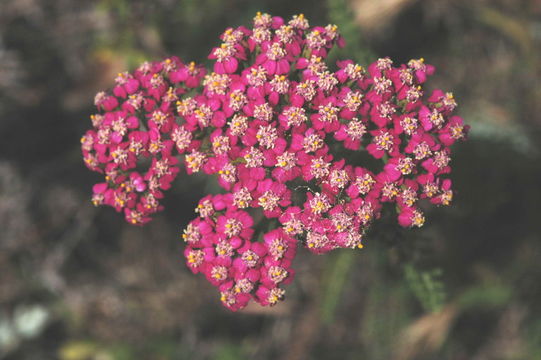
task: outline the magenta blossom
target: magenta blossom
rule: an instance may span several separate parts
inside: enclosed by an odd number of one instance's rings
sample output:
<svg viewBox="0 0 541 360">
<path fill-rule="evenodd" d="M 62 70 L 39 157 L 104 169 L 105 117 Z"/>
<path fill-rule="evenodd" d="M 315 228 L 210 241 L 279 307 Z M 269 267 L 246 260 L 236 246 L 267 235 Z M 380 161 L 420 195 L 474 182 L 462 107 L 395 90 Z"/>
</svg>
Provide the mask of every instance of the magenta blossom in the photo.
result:
<svg viewBox="0 0 541 360">
<path fill-rule="evenodd" d="M 418 204 L 450 205 L 453 195 L 451 179 L 451 145 L 466 138 L 469 128 L 460 117 L 453 115 L 456 103 L 452 94 L 437 90 L 427 94 L 423 86 L 435 68 L 420 59 L 397 65 L 389 58 L 381 58 L 365 68 L 351 60 L 338 60 L 336 72 L 327 63 L 327 54 L 334 46 L 344 46 L 336 25 L 311 27 L 304 15 L 297 15 L 288 21 L 259 12 L 254 18 L 252 27 L 227 28 L 220 36 L 221 43 L 212 48 L 208 57 L 213 63 L 209 69 L 171 57 L 159 62 L 146 62 L 133 72 L 119 74 L 111 91 L 98 93 L 94 99 L 98 113 L 91 116 L 92 128 L 80 139 L 85 166 L 105 177 L 93 189 L 92 202 L 96 205 L 107 205 L 122 213 L 129 223 L 139 225 L 149 222 L 153 214 L 163 209 L 161 201 L 182 170 L 189 174 L 202 173 L 215 177 L 223 193 L 202 197 L 195 210 L 198 216 L 185 227 L 182 237 L 186 245 L 184 254 L 188 268 L 195 273 L 201 273 L 219 290 L 221 302 L 230 310 L 240 310 L 253 300 L 262 305 L 274 305 L 285 297 L 283 286 L 292 281 L 295 273 L 292 266 L 299 244 L 318 255 L 339 248 L 362 249 L 367 229 L 380 217 L 385 203 L 396 210 L 398 222 L 402 227 L 421 227 L 426 220 Z M 362 162 L 363 156 L 372 158 L 366 164 Z"/>
</svg>

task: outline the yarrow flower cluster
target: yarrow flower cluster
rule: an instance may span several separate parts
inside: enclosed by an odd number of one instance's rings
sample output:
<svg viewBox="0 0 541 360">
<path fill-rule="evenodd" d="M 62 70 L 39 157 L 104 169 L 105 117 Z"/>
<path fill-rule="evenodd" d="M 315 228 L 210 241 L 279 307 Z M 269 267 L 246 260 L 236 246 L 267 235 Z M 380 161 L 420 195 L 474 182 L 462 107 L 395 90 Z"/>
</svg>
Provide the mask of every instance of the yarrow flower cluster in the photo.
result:
<svg viewBox="0 0 541 360">
<path fill-rule="evenodd" d="M 119 73 L 112 93 L 99 93 L 94 100 L 100 113 L 91 116 L 93 127 L 81 139 L 84 160 L 89 169 L 105 174 L 105 181 L 94 186 L 93 203 L 114 206 L 131 224 L 145 224 L 152 214 L 162 209 L 160 201 L 183 165 L 188 174 L 200 172 L 216 176 L 225 193 L 203 197 L 196 208 L 198 215 L 183 232 L 187 265 L 195 273 L 201 273 L 220 290 L 222 303 L 232 310 L 241 309 L 252 299 L 263 305 L 273 305 L 284 297 L 283 285 L 293 280 L 294 271 L 291 267 L 299 243 L 318 255 L 337 248 L 362 248 L 363 236 L 372 222 L 380 216 L 383 203 L 395 204 L 400 226 L 421 227 L 426 220 L 417 203 L 424 199 L 436 205 L 450 205 L 453 195 L 449 178 L 450 146 L 467 135 L 468 128 L 460 117 L 451 115 L 456 106 L 453 95 L 437 90 L 427 95 L 421 86 L 435 70 L 421 58 L 395 67 L 389 58 L 379 59 L 366 69 L 350 60 L 338 61 L 336 70 L 331 70 L 325 61 L 330 49 L 344 44 L 334 25 L 311 27 L 302 13 L 286 23 L 283 18 L 257 13 L 251 30 L 245 27 L 229 28 L 221 36 L 222 43 L 211 51 L 209 58 L 215 61 L 211 72 L 193 63 L 185 64 L 175 56 L 160 62 L 145 63 L 132 73 Z M 335 155 L 337 147 L 347 151 L 362 151 L 381 162 L 379 169 L 353 165 Z"/>
</svg>

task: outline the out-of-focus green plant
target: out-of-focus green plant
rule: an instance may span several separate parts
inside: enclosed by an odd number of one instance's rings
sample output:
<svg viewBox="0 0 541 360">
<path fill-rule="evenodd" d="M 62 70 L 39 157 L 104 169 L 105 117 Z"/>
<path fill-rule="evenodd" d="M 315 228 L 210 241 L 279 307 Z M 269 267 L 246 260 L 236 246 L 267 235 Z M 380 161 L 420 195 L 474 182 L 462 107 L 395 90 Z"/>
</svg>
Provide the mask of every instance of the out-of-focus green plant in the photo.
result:
<svg viewBox="0 0 541 360">
<path fill-rule="evenodd" d="M 441 269 L 434 269 L 427 271 L 421 271 L 417 269 L 410 263 L 409 263 L 404 266 L 404 275 L 409 287 L 422 306 L 425 311 L 434 312 L 440 311 L 445 303 L 446 295 L 444 287 L 444 283 L 440 280 L 442 275 Z"/>
<path fill-rule="evenodd" d="M 215 353 L 214 360 L 241 360 L 245 359 L 242 347 L 238 345 L 228 343 L 221 346 Z"/>
<path fill-rule="evenodd" d="M 332 323 L 336 309 L 338 305 L 345 285 L 356 256 L 355 252 L 348 250 L 342 250 L 336 252 L 328 264 L 329 271 L 325 279 L 323 300 L 321 306 L 321 315 L 322 321 L 326 324 Z"/>
</svg>

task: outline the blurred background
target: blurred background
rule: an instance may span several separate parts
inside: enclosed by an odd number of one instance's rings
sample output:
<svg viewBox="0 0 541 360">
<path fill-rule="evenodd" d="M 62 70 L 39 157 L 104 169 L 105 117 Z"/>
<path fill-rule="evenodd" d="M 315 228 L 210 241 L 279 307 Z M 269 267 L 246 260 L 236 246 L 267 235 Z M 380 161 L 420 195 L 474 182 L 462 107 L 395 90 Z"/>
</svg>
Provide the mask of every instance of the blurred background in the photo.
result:
<svg viewBox="0 0 541 360">
<path fill-rule="evenodd" d="M 247 0 L 0 0 L 0 359 L 122 360 L 135 359 L 373 359 L 482 360 L 541 359 L 541 1 L 537 0 L 329 0 L 325 1 Z M 303 12 L 313 25 L 338 24 L 348 47 L 332 54 L 331 58 L 350 57 L 365 65 L 379 57 L 389 56 L 398 63 L 421 57 L 438 68 L 428 86 L 454 92 L 459 105 L 458 112 L 472 127 L 469 142 L 455 145 L 452 176 L 457 193 L 452 207 L 431 209 L 423 229 L 402 231 L 393 219 L 382 219 L 367 236 L 363 251 L 337 251 L 324 257 L 300 253 L 295 264 L 298 274 L 284 303 L 271 309 L 254 306 L 234 314 L 221 307 L 217 292 L 202 276 L 192 276 L 183 263 L 180 231 L 192 217 L 196 201 L 216 186 L 203 177 L 182 177 L 167 197 L 166 210 L 145 227 L 131 227 L 112 208 L 95 208 L 90 204 L 91 186 L 101 178 L 84 168 L 78 141 L 89 126 L 94 93 L 112 86 L 115 73 L 136 67 L 140 62 L 177 54 L 185 61 L 203 62 L 226 26 L 250 25 L 256 10 L 287 18 Z"/>
</svg>

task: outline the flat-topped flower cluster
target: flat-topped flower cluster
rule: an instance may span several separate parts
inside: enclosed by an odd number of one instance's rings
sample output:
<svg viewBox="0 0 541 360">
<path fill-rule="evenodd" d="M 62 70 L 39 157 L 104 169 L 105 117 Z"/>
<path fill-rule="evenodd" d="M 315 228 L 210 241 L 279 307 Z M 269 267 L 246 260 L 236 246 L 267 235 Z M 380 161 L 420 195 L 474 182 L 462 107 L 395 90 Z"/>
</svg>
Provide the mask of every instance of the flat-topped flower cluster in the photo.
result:
<svg viewBox="0 0 541 360">
<path fill-rule="evenodd" d="M 94 100 L 100 112 L 92 116 L 93 128 L 82 137 L 83 160 L 90 169 L 105 174 L 105 181 L 94 186 L 93 203 L 114 206 L 131 224 L 144 224 L 161 208 L 160 201 L 183 165 L 189 175 L 200 171 L 216 176 L 224 194 L 205 196 L 196 207 L 198 217 L 189 223 L 183 234 L 187 264 L 194 273 L 203 273 L 210 282 L 219 288 L 223 304 L 233 310 L 241 309 L 252 299 L 263 305 L 273 305 L 285 296 L 282 286 L 293 279 L 292 262 L 299 243 L 318 255 L 337 248 L 361 248 L 363 235 L 371 223 L 379 217 L 384 203 L 393 203 L 398 213 L 398 221 L 403 227 L 422 226 L 425 219 L 417 203 L 423 198 L 434 204 L 449 205 L 453 196 L 450 179 L 450 146 L 457 140 L 464 139 L 468 129 L 460 117 L 451 115 L 456 105 L 453 95 L 437 90 L 425 95 L 422 85 L 435 69 L 420 59 L 395 67 L 389 58 L 379 59 L 366 69 L 350 60 L 338 61 L 336 70 L 331 70 L 325 60 L 330 50 L 343 42 L 334 25 L 311 27 L 302 14 L 286 22 L 282 18 L 258 13 L 251 28 L 229 28 L 221 36 L 222 44 L 211 51 L 209 58 L 214 60 L 213 69 L 208 72 L 201 66 L 172 57 L 160 62 L 145 63 L 133 72 L 118 74 L 112 93 L 100 92 Z M 361 151 L 380 162 L 379 169 L 349 164 Z"/>
</svg>

